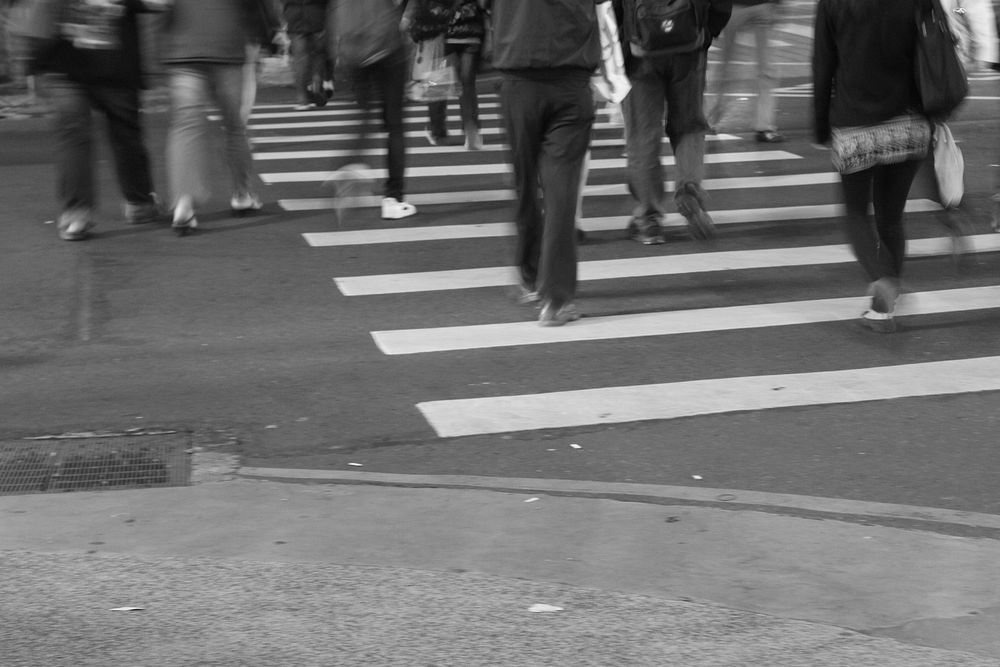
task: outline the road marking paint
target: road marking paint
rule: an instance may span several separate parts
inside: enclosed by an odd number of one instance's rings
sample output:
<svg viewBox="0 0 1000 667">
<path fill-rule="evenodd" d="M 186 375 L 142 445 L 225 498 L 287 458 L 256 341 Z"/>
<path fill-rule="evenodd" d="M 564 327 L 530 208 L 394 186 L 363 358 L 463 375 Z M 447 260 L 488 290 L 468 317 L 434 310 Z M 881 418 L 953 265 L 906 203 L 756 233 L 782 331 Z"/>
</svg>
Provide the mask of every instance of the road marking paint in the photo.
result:
<svg viewBox="0 0 1000 667">
<path fill-rule="evenodd" d="M 511 172 L 511 165 L 505 163 L 496 163 L 408 167 L 406 172 L 407 178 L 432 177 L 455 177 L 459 176 L 505 174 Z M 707 154 L 705 158 L 705 164 L 723 164 L 801 159 L 798 155 L 785 151 L 773 150 Z M 260 174 L 261 180 L 267 184 L 286 183 L 324 182 L 330 179 L 335 171 L 317 171 L 265 173 Z M 607 169 L 624 169 L 627 163 L 624 158 L 611 158 L 590 160 L 590 170 L 595 171 Z M 360 171 L 359 176 L 380 180 L 387 177 L 387 169 L 374 168 Z M 674 156 L 662 156 L 661 163 L 665 166 L 672 166 L 675 161 Z"/>
<path fill-rule="evenodd" d="M 499 323 L 480 325 L 382 331 L 371 332 L 375 343 L 385 355 L 397 355 L 586 341 L 607 340 L 748 329 L 853 320 L 866 308 L 863 296 L 826 299 L 685 310 L 583 318 L 579 323 L 553 330 L 541 327 L 535 321 Z M 897 316 L 923 315 L 1000 308 L 1000 285 L 906 294 L 897 305 Z"/>
<path fill-rule="evenodd" d="M 516 230 L 513 222 L 467 224 L 342 231 L 304 233 L 303 237 L 310 246 L 321 247 L 410 242 L 515 236 Z M 826 204 L 713 211 L 712 216 L 716 224 L 727 224 L 832 218 L 843 214 L 843 206 L 839 204 Z M 624 230 L 628 216 L 609 216 L 603 217 L 582 218 L 578 226 L 586 232 Z M 940 210 L 940 206 L 931 200 L 919 199 L 907 201 L 905 212 L 926 212 Z"/>
<path fill-rule="evenodd" d="M 332 158 L 369 156 L 380 157 L 385 155 L 385 149 L 367 148 L 358 152 L 348 149 L 310 150 L 306 151 L 263 151 L 254 153 L 254 160 L 315 160 Z M 707 163 L 712 163 L 715 155 L 746 155 L 746 161 L 791 160 L 800 160 L 803 156 L 785 151 L 748 151 L 744 153 L 710 153 L 704 157 Z M 407 150 L 406 155 L 453 155 L 466 152 L 463 146 L 416 146 Z M 590 161 L 590 169 L 599 169 L 624 168 L 627 162 L 622 158 L 596 159 Z M 473 165 L 451 165 L 453 176 L 468 173 L 468 169 L 474 167 L 478 169 L 488 165 L 477 164 Z M 491 144 L 483 147 L 480 153 L 497 152 L 507 153 L 507 145 Z M 673 164 L 673 157 L 665 157 L 663 164 Z M 622 146 L 620 141 L 610 140 L 610 146 Z M 713 162 L 735 162 L 740 160 L 724 159 Z M 411 166 L 406 175 L 413 171 Z M 505 160 L 502 164 L 506 167 Z"/>
<path fill-rule="evenodd" d="M 333 116 L 360 115 L 364 112 L 354 104 L 350 103 L 333 104 L 329 103 L 326 106 L 307 110 L 296 110 L 290 105 L 255 106 L 254 111 L 250 116 L 251 120 L 265 120 L 286 118 L 329 117 Z M 426 122 L 427 114 L 425 106 L 404 106 L 404 115 L 421 119 Z M 478 109 L 500 109 L 501 102 L 479 100 Z M 457 112 L 461 109 L 458 100 L 450 100 L 447 110 L 451 112 Z M 596 110 L 597 115 L 609 115 L 613 113 L 613 109 L 609 107 L 604 107 Z M 213 120 L 221 120 L 221 114 L 213 113 L 208 117 Z M 257 109 L 282 109 L 258 112 Z"/>
<path fill-rule="evenodd" d="M 520 395 L 421 402 L 416 405 L 439 437 L 450 437 L 678 418 L 743 411 L 755 411 L 804 406 L 829 405 L 915 397 L 950 395 L 1000 390 L 1000 356 L 793 374 L 749 376 Z"/>
<path fill-rule="evenodd" d="M 845 263 L 854 260 L 846 244 L 699 253 L 679 255 L 673 254 L 631 258 L 586 261 L 578 263 L 578 280 L 582 282 L 651 276 L 661 276 L 722 271 Z M 512 265 L 461 269 L 335 277 L 334 282 L 344 296 L 365 296 L 508 286 L 515 284 L 516 270 Z M 933 238 L 909 241 L 910 256 L 931 256 L 949 254 L 951 249 L 948 239 Z M 993 234 L 968 237 L 971 252 L 991 252 L 1000 250 L 1000 237 Z"/>
<path fill-rule="evenodd" d="M 836 184 L 840 182 L 839 174 L 832 172 L 793 174 L 789 175 L 704 179 L 703 184 L 709 191 L 728 189 L 751 189 Z M 472 191 L 422 193 L 407 194 L 407 201 L 417 206 L 424 205 L 459 204 L 510 201 L 515 198 L 514 191 L 507 189 L 491 189 Z M 323 210 L 335 208 L 337 203 L 333 197 L 323 198 L 305 198 L 281 199 L 278 203 L 284 209 L 290 211 Z M 584 196 L 628 195 L 627 186 L 621 183 L 589 185 L 584 188 Z M 360 207 L 373 207 L 381 204 L 381 196 L 372 196 L 353 199 L 352 205 Z M 670 192 L 675 190 L 675 182 L 665 182 L 665 191 Z"/>
<path fill-rule="evenodd" d="M 428 475 L 332 470 L 243 467 L 236 473 L 242 477 L 294 480 L 309 480 L 334 483 L 393 485 L 412 487 L 427 486 L 437 488 L 477 489 L 504 492 L 557 493 L 561 495 L 596 498 L 606 497 L 619 499 L 626 497 L 640 502 L 644 499 L 673 500 L 710 504 L 714 507 L 744 509 L 748 506 L 788 509 L 837 515 L 951 524 L 982 528 L 1000 528 L 1000 516 L 959 510 L 846 499 L 734 489 L 558 479 L 493 477 L 466 475 Z"/>
<path fill-rule="evenodd" d="M 317 143 L 322 142 L 346 142 L 356 140 L 349 135 L 339 132 L 339 134 L 283 135 L 250 137 L 251 144 Z M 457 144 L 445 146 L 407 146 L 407 154 L 462 153 L 467 152 L 463 145 Z M 590 147 L 624 147 L 624 139 L 605 139 L 595 138 L 590 141 Z M 706 136 L 706 141 L 713 142 L 742 140 L 740 136 L 724 133 Z M 507 144 L 484 144 L 484 150 L 508 150 Z M 482 128 L 481 135 L 500 135 L 504 132 L 497 128 Z M 385 148 L 365 149 L 362 154 L 384 156 Z M 423 131 L 411 131 L 404 133 L 406 137 L 424 137 Z M 380 132 L 369 135 L 373 138 L 385 138 L 386 133 Z M 669 139 L 663 138 L 663 144 L 669 144 Z"/>
<path fill-rule="evenodd" d="M 247 126 L 250 131 L 300 129 L 323 127 L 349 127 L 358 128 L 361 121 L 357 118 L 351 119 L 330 119 L 300 122 L 252 123 Z M 426 125 L 427 121 L 426 115 L 422 116 L 415 115 L 403 118 L 404 124 L 418 124 L 422 126 Z M 479 121 L 502 121 L 502 116 L 498 114 L 482 114 Z M 607 124 L 601 123 L 595 123 L 595 127 Z M 374 119 L 370 125 L 377 125 Z M 423 129 L 418 134 L 424 136 Z"/>
</svg>

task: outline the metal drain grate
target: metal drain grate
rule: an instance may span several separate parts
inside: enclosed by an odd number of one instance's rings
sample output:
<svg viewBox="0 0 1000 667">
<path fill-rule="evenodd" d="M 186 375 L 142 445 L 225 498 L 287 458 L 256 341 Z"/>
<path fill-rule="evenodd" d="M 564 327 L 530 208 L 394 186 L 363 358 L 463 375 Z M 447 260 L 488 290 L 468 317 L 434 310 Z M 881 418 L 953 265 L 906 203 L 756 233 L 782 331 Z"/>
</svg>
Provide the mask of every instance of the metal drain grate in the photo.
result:
<svg viewBox="0 0 1000 667">
<path fill-rule="evenodd" d="M 190 473 L 189 451 L 191 444 L 190 434 L 177 431 L 127 431 L 122 433 L 81 433 L 39 437 L 15 441 L 0 441 L 0 495 L 66 492 L 80 490 L 115 489 L 174 486 L 184 486 L 189 483 Z"/>
</svg>

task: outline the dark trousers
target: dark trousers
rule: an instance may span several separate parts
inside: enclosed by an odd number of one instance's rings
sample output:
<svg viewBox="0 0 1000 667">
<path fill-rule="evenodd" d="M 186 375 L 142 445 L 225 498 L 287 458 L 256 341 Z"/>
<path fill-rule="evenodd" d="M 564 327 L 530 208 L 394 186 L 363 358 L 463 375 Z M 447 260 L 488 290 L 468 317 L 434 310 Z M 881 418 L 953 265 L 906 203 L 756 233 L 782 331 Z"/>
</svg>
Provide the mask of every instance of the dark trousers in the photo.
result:
<svg viewBox="0 0 1000 667">
<path fill-rule="evenodd" d="M 476 86 L 476 80 L 480 62 L 481 44 L 448 44 L 446 48 L 446 54 L 454 54 L 454 68 L 456 72 L 456 76 L 461 86 L 461 91 L 459 100 L 464 131 L 468 131 L 472 128 L 479 129 L 478 101 Z M 430 127 L 432 135 L 438 138 L 447 136 L 446 119 L 447 100 L 428 103 Z"/>
<path fill-rule="evenodd" d="M 96 206 L 95 163 L 94 146 L 96 130 L 93 126 L 93 111 L 101 112 L 107 123 L 107 132 L 121 192 L 126 201 L 133 204 L 148 204 L 153 202 L 150 164 L 144 141 L 140 122 L 138 89 L 80 83 L 60 74 L 46 74 L 42 82 L 53 103 L 57 178 L 57 194 L 63 211 L 78 209 L 92 211 Z"/>
<path fill-rule="evenodd" d="M 312 32 L 308 33 L 290 33 L 292 68 L 297 102 L 306 104 L 312 100 L 312 93 L 322 94 L 321 85 L 323 80 L 332 79 L 332 73 L 325 46 L 326 36 L 324 32 Z"/>
<path fill-rule="evenodd" d="M 541 299 L 559 307 L 572 300 L 576 290 L 577 270 L 575 235 L 575 216 L 582 164 L 589 145 L 590 132 L 594 119 L 594 108 L 588 72 L 544 70 L 530 76 L 504 75 L 501 86 L 501 99 L 511 153 L 517 196 L 516 222 L 518 234 L 517 263 L 523 285 L 537 290 Z"/>
<path fill-rule="evenodd" d="M 350 151 L 360 156 L 366 139 L 371 130 L 371 114 L 367 113 L 378 99 L 382 104 L 382 124 L 388 134 L 387 149 L 387 164 L 388 178 L 384 187 L 384 196 L 403 201 L 405 164 L 406 160 L 403 115 L 405 86 L 409 75 L 406 54 L 402 51 L 352 73 L 352 84 L 357 104 L 366 111 L 359 131 L 355 138 L 356 150 Z"/>
<path fill-rule="evenodd" d="M 897 278 L 901 275 L 905 254 L 906 237 L 903 222 L 903 212 L 912 182 L 921 164 L 921 160 L 912 160 L 896 164 L 880 165 L 855 173 L 841 175 L 846 212 L 844 219 L 844 228 L 855 255 L 870 282 L 884 277 Z M 874 219 L 868 212 L 869 203 L 874 207 Z"/>
</svg>

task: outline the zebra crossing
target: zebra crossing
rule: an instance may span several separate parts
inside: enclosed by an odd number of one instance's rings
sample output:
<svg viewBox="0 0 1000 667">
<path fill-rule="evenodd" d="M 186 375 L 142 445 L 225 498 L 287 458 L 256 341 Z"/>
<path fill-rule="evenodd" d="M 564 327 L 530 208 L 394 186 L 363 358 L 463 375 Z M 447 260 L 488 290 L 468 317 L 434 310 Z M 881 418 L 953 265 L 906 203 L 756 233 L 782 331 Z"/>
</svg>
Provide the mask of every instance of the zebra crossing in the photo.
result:
<svg viewBox="0 0 1000 667">
<path fill-rule="evenodd" d="M 482 261 L 471 267 L 448 250 L 456 243 L 509 244 L 515 233 L 508 202 L 513 201 L 498 114 L 482 113 L 486 150 L 469 154 L 460 146 L 427 146 L 422 140 L 426 109 L 412 104 L 406 111 L 408 153 L 407 200 L 422 208 L 417 217 L 399 222 L 381 221 L 361 210 L 347 229 L 332 222 L 333 197 L 317 195 L 334 159 L 342 156 L 359 112 L 337 101 L 327 109 L 302 113 L 280 105 L 260 106 L 251 118 L 252 141 L 262 180 L 274 188 L 283 210 L 317 212 L 315 229 L 302 233 L 302 241 L 316 253 L 360 252 L 369 271 L 329 276 L 337 300 L 389 299 L 421 326 L 370 328 L 368 341 L 387 359 L 420 359 L 429 365 L 459 363 L 475 353 L 508 365 L 513 353 L 536 364 L 540 350 L 585 344 L 616 345 L 626 340 L 666 343 L 670 338 L 770 330 L 853 321 L 864 307 L 856 274 L 817 298 L 672 308 L 668 300 L 652 299 L 643 312 L 587 312 L 588 291 L 593 285 L 633 284 L 640 279 L 698 281 L 698 277 L 768 271 L 814 272 L 822 267 L 853 266 L 853 255 L 844 243 L 751 244 L 752 248 L 699 247 L 687 242 L 648 250 L 623 239 L 629 199 L 623 180 L 621 129 L 603 113 L 596 124 L 581 229 L 600 234 L 617 230 L 617 239 L 584 250 L 579 266 L 579 293 L 585 315 L 581 321 L 555 329 L 538 327 L 530 311 L 497 309 L 495 321 L 483 322 L 480 310 L 464 322 L 461 309 L 438 317 L 427 303 L 468 303 L 454 295 L 482 293 L 485 299 L 504 300 L 503 290 L 517 283 L 513 266 Z M 727 375 L 714 369 L 710 378 L 628 383 L 630 358 L 620 357 L 621 378 L 580 379 L 579 385 L 550 391 L 540 381 L 537 392 L 498 393 L 457 382 L 453 390 L 412 404 L 439 438 L 578 427 L 788 408 L 1000 390 L 1000 356 L 860 365 L 834 369 L 809 369 L 807 360 L 798 372 Z M 793 149 L 761 150 L 740 136 L 722 133 L 709 139 L 705 186 L 713 198 L 712 214 L 718 226 L 783 225 L 799 230 L 830 227 L 840 213 L 833 171 Z M 901 301 L 897 315 L 906 319 L 1000 308 L 1000 285 L 916 290 Z M 379 261 L 382 249 L 408 244 L 436 253 L 434 270 L 405 270 Z M 946 257 L 954 251 L 951 237 L 939 235 L 910 240 L 909 257 Z M 969 253 L 1000 252 L 1000 234 L 979 234 L 966 239 Z M 915 195 L 905 207 L 911 215 L 933 214 L 938 205 Z M 380 162 L 383 143 L 377 133 L 365 154 Z M 373 194 L 351 203 L 375 208 L 380 198 Z M 496 107 L 496 96 L 481 95 L 484 110 Z M 493 257 L 507 259 L 509 252 L 497 244 Z M 367 176 L 384 179 L 383 169 L 373 166 Z M 673 165 L 668 150 L 662 164 Z M 523 384 L 532 385 L 530 370 Z"/>
</svg>

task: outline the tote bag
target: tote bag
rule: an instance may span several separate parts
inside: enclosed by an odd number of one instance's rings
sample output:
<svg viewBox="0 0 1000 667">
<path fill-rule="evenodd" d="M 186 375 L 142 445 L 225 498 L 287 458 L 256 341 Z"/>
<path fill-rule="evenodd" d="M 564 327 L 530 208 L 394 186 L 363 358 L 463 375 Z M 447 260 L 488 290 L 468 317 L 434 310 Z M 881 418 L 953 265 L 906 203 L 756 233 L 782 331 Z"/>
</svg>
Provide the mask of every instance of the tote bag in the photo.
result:
<svg viewBox="0 0 1000 667">
<path fill-rule="evenodd" d="M 457 96 L 457 83 L 450 57 L 445 56 L 445 39 L 444 34 L 418 42 L 414 50 L 410 82 L 407 87 L 407 98 L 412 101 L 429 102 L 446 100 Z"/>
<path fill-rule="evenodd" d="M 932 119 L 946 118 L 964 100 L 968 93 L 967 77 L 956 48 L 956 40 L 950 29 L 948 21 L 939 0 L 923 0 L 918 4 L 916 22 L 917 32 L 915 62 L 915 74 L 924 113 Z"/>
</svg>

